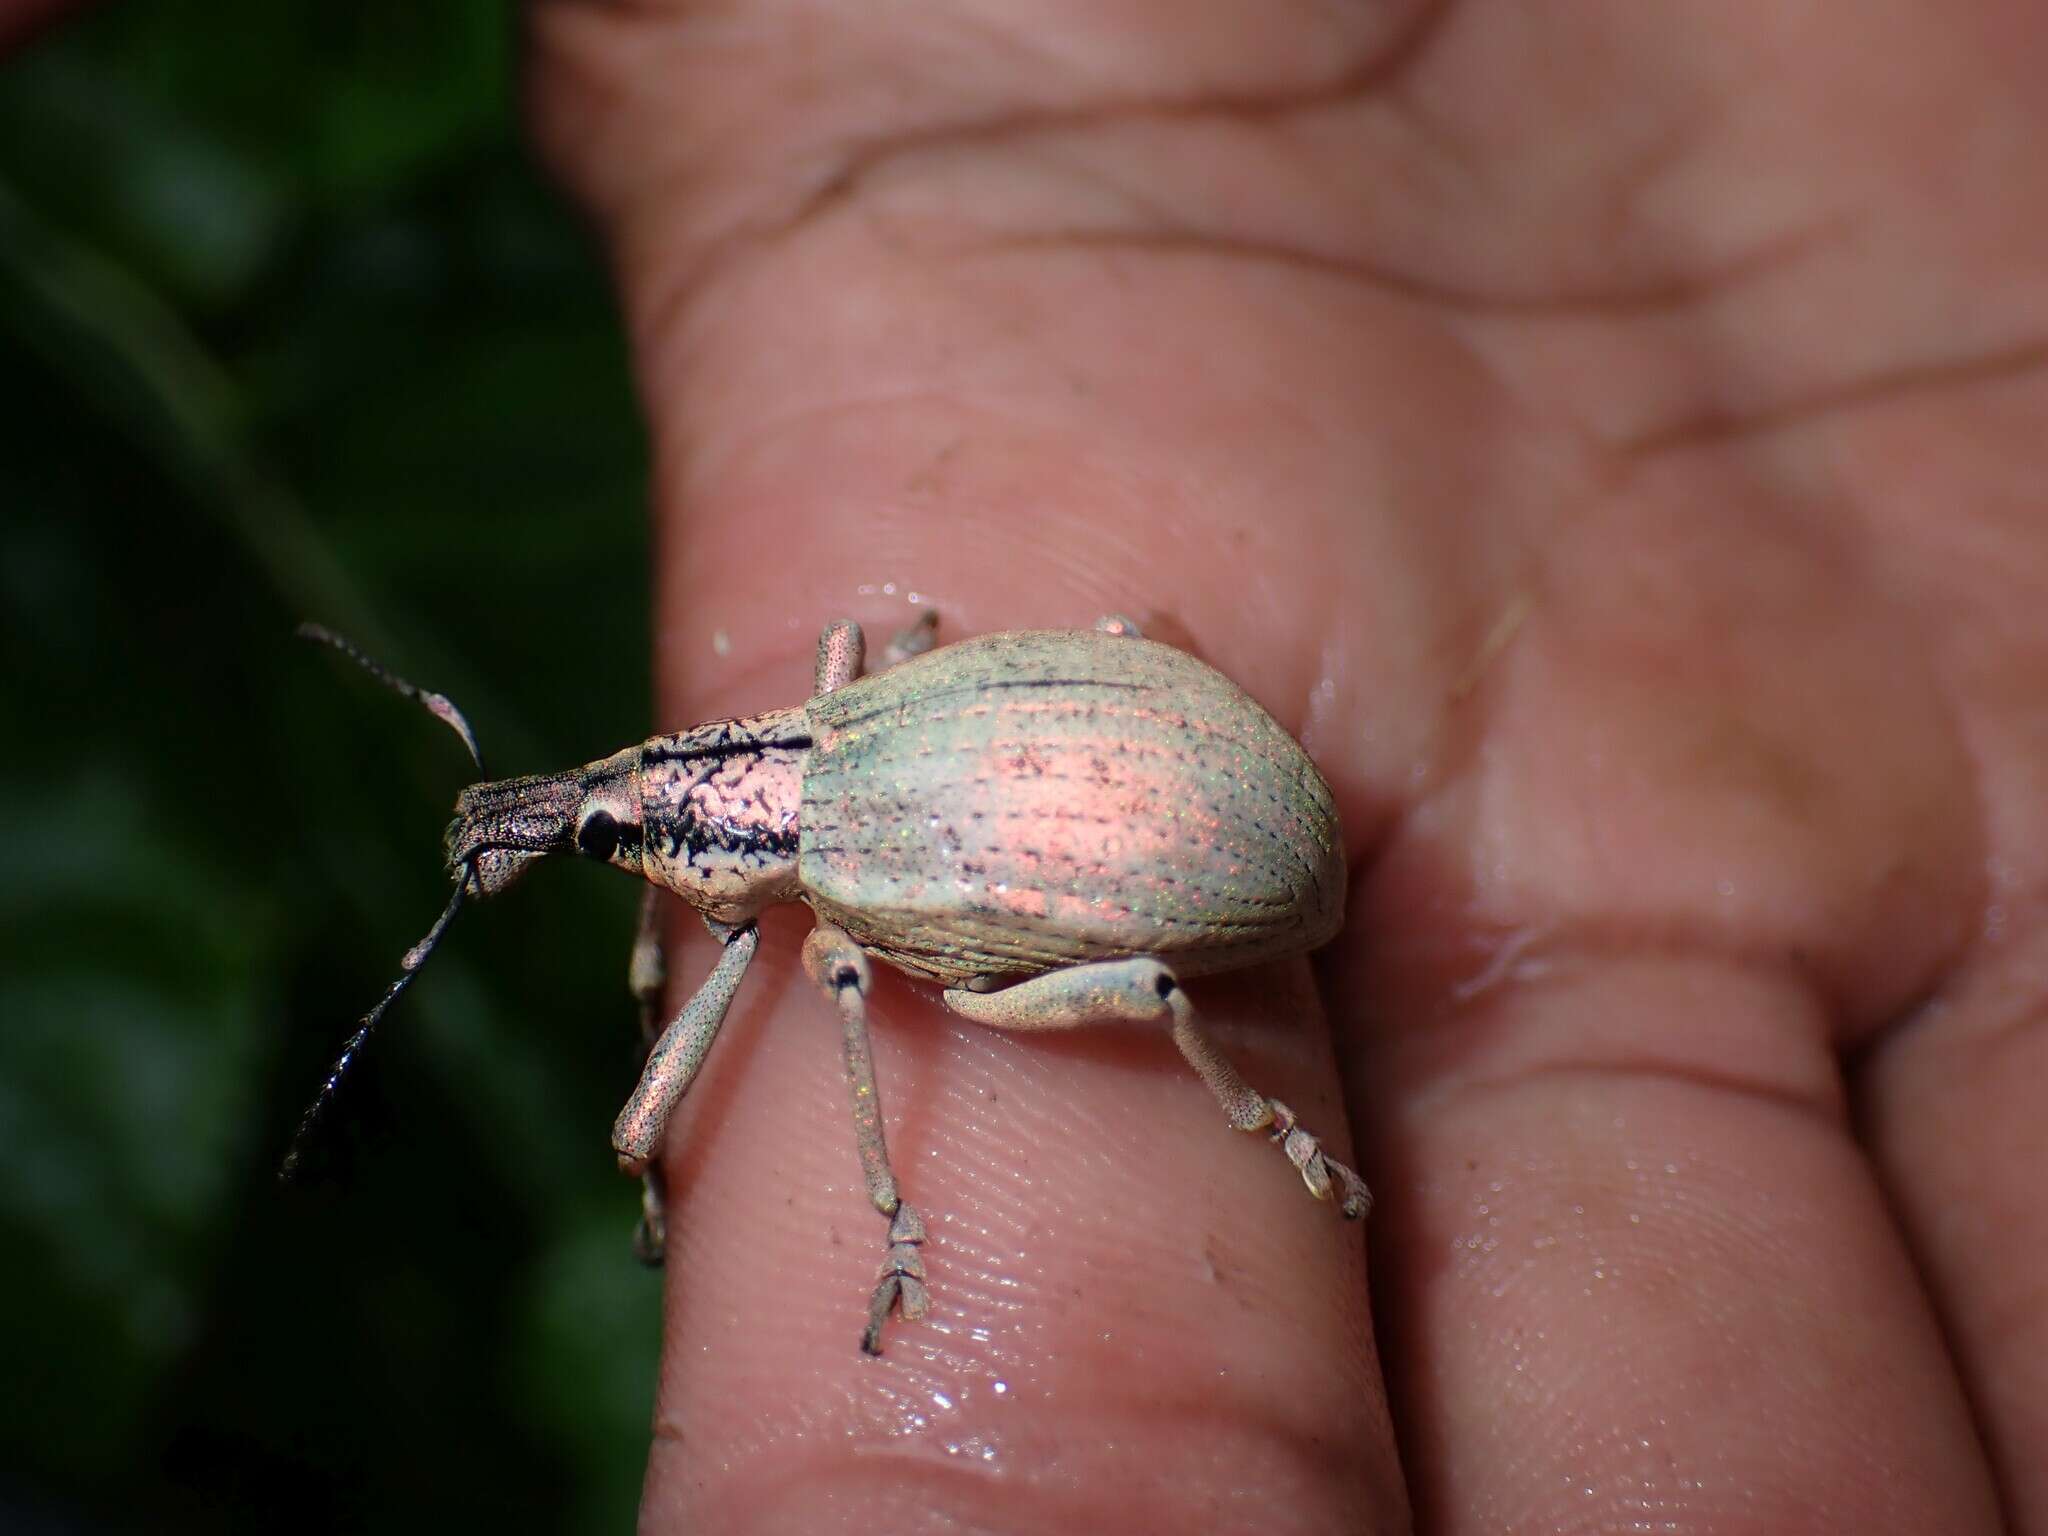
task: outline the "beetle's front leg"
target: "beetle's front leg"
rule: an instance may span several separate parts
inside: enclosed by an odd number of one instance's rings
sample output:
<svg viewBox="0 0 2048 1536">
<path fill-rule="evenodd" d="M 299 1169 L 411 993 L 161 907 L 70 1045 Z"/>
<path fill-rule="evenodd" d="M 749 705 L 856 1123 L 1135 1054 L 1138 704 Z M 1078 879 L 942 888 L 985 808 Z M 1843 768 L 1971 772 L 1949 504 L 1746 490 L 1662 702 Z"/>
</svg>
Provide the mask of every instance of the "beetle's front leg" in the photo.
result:
<svg viewBox="0 0 2048 1536">
<path fill-rule="evenodd" d="M 808 937 L 801 952 L 806 973 L 840 1006 L 846 1072 L 852 1099 L 859 1154 L 869 1197 L 879 1212 L 890 1219 L 886 1253 L 870 1303 L 869 1321 L 860 1346 L 868 1354 L 879 1354 L 882 1330 L 892 1309 L 899 1309 L 907 1322 L 924 1316 L 929 1306 L 923 1262 L 917 1250 L 926 1235 L 920 1216 L 900 1199 L 886 1147 L 865 1010 L 871 974 L 867 958 L 845 931 L 821 923 Z"/>
<path fill-rule="evenodd" d="M 637 1087 L 615 1122 L 612 1140 L 622 1170 L 633 1175 L 645 1174 L 659 1150 L 671 1112 L 700 1069 L 758 945 L 758 931 L 752 923 L 730 930 L 714 929 L 724 941 L 724 950 L 708 978 L 663 1032 L 650 1051 Z"/>
<path fill-rule="evenodd" d="M 863 675 L 866 645 L 861 627 L 852 620 L 837 620 L 827 626 L 819 637 L 814 674 L 814 696 L 832 693 Z M 915 621 L 892 638 L 881 655 L 881 670 L 931 650 L 936 641 L 937 611 L 926 608 Z"/>
<path fill-rule="evenodd" d="M 660 924 L 660 889 L 650 883 L 644 890 L 637 931 L 629 963 L 629 990 L 638 1007 L 643 1072 L 659 1037 L 659 1009 L 665 988 L 667 969 Z M 664 1262 L 666 1235 L 664 1182 L 659 1163 L 650 1163 L 642 1176 L 642 1217 L 633 1237 L 634 1254 L 644 1265 L 659 1266 Z"/>
<path fill-rule="evenodd" d="M 1363 1218 L 1372 1204 L 1368 1188 L 1355 1172 L 1326 1153 L 1286 1105 L 1262 1095 L 1242 1078 L 1196 1022 L 1191 1004 L 1170 967 L 1155 958 L 1144 958 L 1080 965 L 1039 976 L 992 993 L 953 988 L 942 995 L 947 1008 L 964 1017 L 994 1027 L 1023 1030 L 1068 1028 L 1111 1018 L 1142 1020 L 1171 1016 L 1173 1040 L 1218 1100 L 1233 1128 L 1249 1131 L 1265 1130 L 1298 1170 L 1308 1188 L 1319 1200 L 1337 1196 L 1342 1214 L 1349 1219 Z"/>
</svg>

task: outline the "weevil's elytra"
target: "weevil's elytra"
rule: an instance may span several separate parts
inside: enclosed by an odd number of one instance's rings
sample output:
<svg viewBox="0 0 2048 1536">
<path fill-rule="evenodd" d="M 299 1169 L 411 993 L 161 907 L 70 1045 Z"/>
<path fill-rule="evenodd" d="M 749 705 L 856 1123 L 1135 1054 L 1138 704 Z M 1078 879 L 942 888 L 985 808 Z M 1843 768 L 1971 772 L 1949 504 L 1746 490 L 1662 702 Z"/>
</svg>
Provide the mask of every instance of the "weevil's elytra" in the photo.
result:
<svg viewBox="0 0 2048 1536">
<path fill-rule="evenodd" d="M 1232 969 L 1322 945 L 1342 926 L 1345 868 L 1330 791 L 1298 745 L 1234 684 L 1184 652 L 1145 640 L 1086 631 L 994 635 L 953 645 L 813 700 L 808 709 L 813 743 L 803 769 L 798 883 L 814 911 L 892 965 L 953 986 L 1144 953 L 1170 960 L 1182 976 Z"/>
<path fill-rule="evenodd" d="M 572 850 L 638 875 L 695 907 L 725 949 L 712 973 L 658 1037 L 653 1026 L 664 975 L 654 901 L 645 903 L 630 972 L 651 1046 L 641 1079 L 612 1132 L 621 1167 L 647 1178 L 640 1252 L 659 1262 L 664 1218 L 656 1159 L 671 1111 L 703 1063 L 759 944 L 753 921 L 768 904 L 802 900 L 819 919 L 802 952 L 806 972 L 837 1008 L 865 1187 L 890 1226 L 861 1347 L 876 1354 L 890 1315 L 916 1320 L 928 1308 L 921 1218 L 900 1196 L 887 1153 L 865 1012 L 870 956 L 940 985 L 949 1010 L 994 1028 L 1059 1029 L 1107 1019 L 1161 1020 L 1237 1129 L 1267 1131 L 1315 1194 L 1362 1218 L 1371 1198 L 1357 1174 L 1328 1156 L 1288 1108 L 1248 1086 L 1200 1028 L 1180 979 L 1310 951 L 1342 926 L 1346 866 L 1331 791 L 1300 746 L 1232 682 L 1186 653 L 1141 639 L 1128 619 L 1107 618 L 1093 631 L 1005 632 L 933 650 L 931 616 L 892 644 L 883 670 L 863 677 L 860 629 L 841 621 L 820 637 L 814 696 L 805 704 L 665 735 L 566 773 L 478 783 L 460 794 L 445 846 L 456 895 L 429 940 L 438 939 L 464 896 L 502 891 L 539 856 Z M 307 1118 L 309 1123 L 409 971 L 359 1029 Z M 428 694 L 441 716 L 473 742 L 452 704 Z"/>
</svg>

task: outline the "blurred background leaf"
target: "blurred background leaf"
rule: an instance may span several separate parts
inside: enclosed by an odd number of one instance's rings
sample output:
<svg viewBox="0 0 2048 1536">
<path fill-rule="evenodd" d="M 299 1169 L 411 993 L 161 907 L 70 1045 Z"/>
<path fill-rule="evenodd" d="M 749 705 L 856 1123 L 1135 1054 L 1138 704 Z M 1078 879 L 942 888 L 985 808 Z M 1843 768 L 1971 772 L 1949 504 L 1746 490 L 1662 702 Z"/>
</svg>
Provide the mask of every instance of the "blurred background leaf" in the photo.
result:
<svg viewBox="0 0 2048 1536">
<path fill-rule="evenodd" d="M 595 867 L 551 870 L 465 918 L 353 1083 L 302 1187 L 280 1191 L 271 1170 L 327 1060 L 443 900 L 438 836 L 466 763 L 443 729 L 290 632 L 301 617 L 329 623 L 465 705 L 498 773 L 551 769 L 600 755 L 648 730 L 644 582 L 644 458 L 615 315 L 594 250 L 525 158 L 512 112 L 513 9 L 496 3 L 127 0 L 0 62 L 0 990 L 0 1527 L 57 1530 L 621 1529 L 632 1519 L 652 1400 L 658 1285 L 627 1257 L 636 1192 L 613 1171 L 605 1133 L 634 1071 L 623 970 L 636 892 Z"/>
</svg>

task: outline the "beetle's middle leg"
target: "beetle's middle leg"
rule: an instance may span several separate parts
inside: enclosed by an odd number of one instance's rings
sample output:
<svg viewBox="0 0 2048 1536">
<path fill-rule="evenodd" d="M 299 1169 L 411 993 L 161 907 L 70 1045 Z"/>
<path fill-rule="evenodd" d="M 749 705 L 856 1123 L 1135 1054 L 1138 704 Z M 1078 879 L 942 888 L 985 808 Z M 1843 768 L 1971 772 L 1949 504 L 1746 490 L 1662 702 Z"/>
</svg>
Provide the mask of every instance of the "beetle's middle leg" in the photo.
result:
<svg viewBox="0 0 2048 1536">
<path fill-rule="evenodd" d="M 1370 1191 L 1354 1170 L 1328 1156 L 1287 1106 L 1258 1092 L 1245 1081 L 1196 1022 L 1190 1002 L 1171 968 L 1155 958 L 1141 958 L 1079 965 L 1041 975 L 994 992 L 948 989 L 942 999 L 952 1012 L 988 1026 L 1019 1030 L 1060 1029 L 1108 1019 L 1147 1020 L 1170 1016 L 1173 1041 L 1219 1101 L 1233 1129 L 1266 1132 L 1299 1171 L 1308 1189 L 1319 1199 L 1337 1198 L 1345 1218 L 1361 1219 L 1371 1207 Z"/>
<path fill-rule="evenodd" d="M 865 1010 L 865 998 L 872 981 L 868 959 L 844 930 L 822 923 L 808 936 L 801 954 L 806 973 L 840 1006 L 846 1072 L 852 1099 L 859 1154 L 869 1198 L 880 1213 L 890 1219 L 885 1256 L 870 1301 L 869 1321 L 860 1346 L 868 1354 L 880 1354 L 881 1332 L 893 1308 L 909 1322 L 924 1316 L 929 1306 L 923 1262 L 917 1251 L 927 1236 L 919 1214 L 899 1196 L 886 1147 Z"/>
</svg>

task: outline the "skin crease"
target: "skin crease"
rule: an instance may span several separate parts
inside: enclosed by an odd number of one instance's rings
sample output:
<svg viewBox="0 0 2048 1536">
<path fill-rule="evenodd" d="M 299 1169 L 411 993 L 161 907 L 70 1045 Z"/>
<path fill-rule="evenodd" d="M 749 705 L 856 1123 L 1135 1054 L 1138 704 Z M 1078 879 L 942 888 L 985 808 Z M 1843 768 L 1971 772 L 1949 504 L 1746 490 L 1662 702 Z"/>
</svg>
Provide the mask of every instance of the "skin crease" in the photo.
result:
<svg viewBox="0 0 2048 1536">
<path fill-rule="evenodd" d="M 1025 1041 L 958 1025 L 903 979 L 878 971 L 875 1051 L 897 1173 L 929 1224 L 934 1316 L 894 1328 L 880 1362 L 853 1348 L 885 1225 L 862 1201 L 829 1006 L 795 970 L 802 914 L 780 918 L 667 1145 L 674 1200 L 664 1370 L 641 1524 L 646 1531 L 1889 1532 L 2048 1531 L 2048 1203 L 2043 1200 L 2048 834 L 2048 189 L 2032 171 L 2048 129 L 2048 11 L 2002 4 L 1568 6 L 1062 3 L 888 8 L 543 0 L 530 11 L 529 105 L 537 143 L 613 249 L 657 454 L 660 724 L 794 703 L 821 623 L 848 613 L 879 643 L 928 600 L 950 636 L 1123 613 L 1219 665 L 1302 737 L 1338 791 L 1353 860 L 1352 921 L 1311 978 L 1305 966 L 1190 989 L 1250 1077 L 1359 1162 L 1380 1198 L 1364 1240 L 1306 1197 L 1275 1151 L 1227 1130 L 1162 1033 L 1118 1027 Z M 710 967 L 701 929 L 673 957 L 679 993 Z"/>
</svg>

